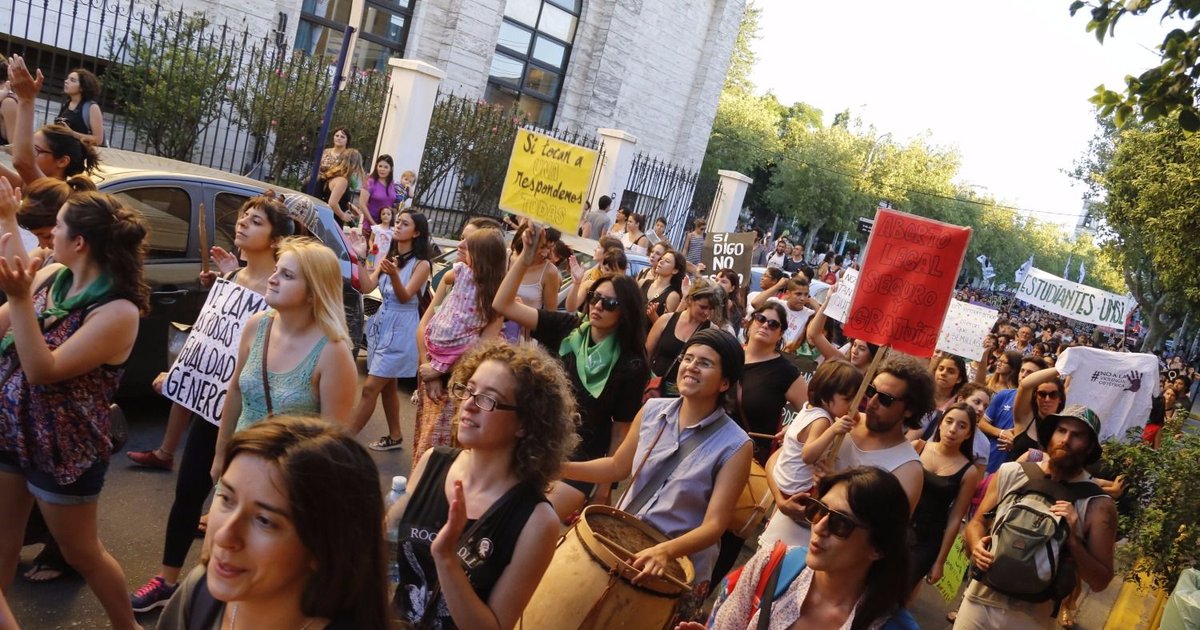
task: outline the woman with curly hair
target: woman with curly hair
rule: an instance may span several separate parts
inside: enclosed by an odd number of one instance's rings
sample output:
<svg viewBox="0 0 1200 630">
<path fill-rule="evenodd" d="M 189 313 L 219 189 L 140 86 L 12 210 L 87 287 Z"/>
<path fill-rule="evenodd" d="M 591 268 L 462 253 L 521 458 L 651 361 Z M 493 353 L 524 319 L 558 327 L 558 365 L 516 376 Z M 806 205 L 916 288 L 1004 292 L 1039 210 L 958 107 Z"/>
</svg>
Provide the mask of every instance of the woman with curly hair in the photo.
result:
<svg viewBox="0 0 1200 630">
<path fill-rule="evenodd" d="M 79 140 L 71 129 L 61 124 L 45 125 L 34 133 L 35 103 L 43 82 L 43 75 L 38 70 L 36 80 L 29 72 L 21 56 L 14 55 L 9 61 L 11 88 L 18 100 L 16 129 L 12 138 L 12 170 L 0 165 L 0 177 L 6 177 L 14 187 L 28 184 L 41 177 L 50 177 L 62 180 L 84 173 L 91 173 L 99 163 L 98 153 L 93 145 Z"/>
<path fill-rule="evenodd" d="M 472 628 L 513 628 L 554 555 L 560 522 L 543 494 L 576 444 L 574 399 L 561 364 L 536 345 L 490 341 L 479 344 L 456 364 L 448 391 L 455 403 L 459 448 L 439 447 L 424 452 L 410 479 L 411 492 L 389 510 L 388 522 L 399 522 L 399 551 L 400 582 L 393 602 L 403 620 L 431 629 Z"/>
</svg>

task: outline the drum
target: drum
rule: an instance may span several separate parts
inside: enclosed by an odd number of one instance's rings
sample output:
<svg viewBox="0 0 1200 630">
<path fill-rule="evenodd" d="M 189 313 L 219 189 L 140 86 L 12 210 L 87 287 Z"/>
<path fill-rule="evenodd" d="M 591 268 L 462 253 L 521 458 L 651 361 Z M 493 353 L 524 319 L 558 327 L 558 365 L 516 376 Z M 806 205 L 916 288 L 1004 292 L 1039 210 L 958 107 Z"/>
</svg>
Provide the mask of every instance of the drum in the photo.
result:
<svg viewBox="0 0 1200 630">
<path fill-rule="evenodd" d="M 764 468 L 752 459 L 748 481 L 736 504 L 728 531 L 740 538 L 747 539 L 751 537 L 759 526 L 770 513 L 774 505 L 774 498 L 770 490 Z"/>
<path fill-rule="evenodd" d="M 551 563 L 523 613 L 518 628 L 537 630 L 548 628 L 567 630 L 599 630 L 613 628 L 657 629 L 665 627 L 671 620 L 679 598 L 692 590 L 695 569 L 686 557 L 677 559 L 664 578 L 653 578 L 635 586 L 630 580 L 640 572 L 629 564 L 634 553 L 665 541 L 665 536 L 634 516 L 608 506 L 590 505 L 584 509 L 575 524 L 561 537 Z"/>
</svg>

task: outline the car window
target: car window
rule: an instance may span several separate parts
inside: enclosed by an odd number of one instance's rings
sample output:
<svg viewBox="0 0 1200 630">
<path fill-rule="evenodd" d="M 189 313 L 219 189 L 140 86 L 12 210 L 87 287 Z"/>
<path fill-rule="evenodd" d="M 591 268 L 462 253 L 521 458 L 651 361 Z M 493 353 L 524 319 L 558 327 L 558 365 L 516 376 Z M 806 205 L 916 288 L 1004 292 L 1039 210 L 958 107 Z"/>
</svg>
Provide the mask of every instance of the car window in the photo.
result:
<svg viewBox="0 0 1200 630">
<path fill-rule="evenodd" d="M 148 224 L 149 230 L 149 243 L 148 260 L 186 257 L 188 250 L 188 243 L 192 213 L 192 204 L 190 195 L 183 189 L 175 187 L 158 186 L 127 189 L 115 194 L 127 206 L 140 212 Z"/>
<path fill-rule="evenodd" d="M 234 251 L 233 241 L 236 230 L 236 223 L 239 218 L 239 211 L 242 205 L 248 200 L 248 196 L 224 192 L 220 192 L 216 194 L 215 205 L 215 216 L 216 234 L 212 244 L 223 248 L 228 251 Z"/>
</svg>

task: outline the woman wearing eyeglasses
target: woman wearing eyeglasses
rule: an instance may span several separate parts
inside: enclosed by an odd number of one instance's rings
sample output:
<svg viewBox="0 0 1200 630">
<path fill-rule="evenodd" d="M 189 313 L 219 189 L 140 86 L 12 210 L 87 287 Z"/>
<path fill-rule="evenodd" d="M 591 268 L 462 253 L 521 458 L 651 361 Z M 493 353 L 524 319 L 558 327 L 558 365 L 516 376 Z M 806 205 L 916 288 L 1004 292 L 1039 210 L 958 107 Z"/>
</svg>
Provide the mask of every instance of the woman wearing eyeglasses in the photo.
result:
<svg viewBox="0 0 1200 630">
<path fill-rule="evenodd" d="M 1024 377 L 1019 383 L 1013 405 L 1014 428 L 1002 430 L 1000 439 L 1011 443 L 1007 461 L 1015 461 L 1029 449 L 1040 449 L 1039 436 L 1041 432 L 1049 430 L 1041 426 L 1046 418 L 1061 411 L 1065 405 L 1065 387 L 1057 369 L 1053 367 L 1034 372 Z"/>
<path fill-rule="evenodd" d="M 774 591 L 763 596 L 772 598 L 768 628 L 772 630 L 846 628 L 853 630 L 918 628 L 913 618 L 903 607 L 909 560 L 906 538 L 908 502 L 904 490 L 895 477 L 874 467 L 857 467 L 823 478 L 817 488 L 817 498 L 806 498 L 805 515 L 813 526 L 808 550 L 798 547 L 788 550 Z M 732 630 L 759 628 L 760 605 L 755 596 L 761 581 L 769 578 L 766 571 L 772 548 L 765 545 L 746 563 L 732 591 L 724 599 L 720 593 L 709 623 L 710 627 Z M 683 623 L 675 630 L 703 630 L 704 626 L 698 623 Z"/>
<path fill-rule="evenodd" d="M 634 420 L 630 432 L 611 457 L 582 462 L 567 462 L 562 469 L 564 478 L 602 483 L 621 481 L 637 471 L 616 507 L 633 515 L 662 532 L 669 540 L 638 552 L 630 564 L 642 571 L 634 580 L 663 575 L 673 561 L 686 555 L 694 565 L 695 589 L 682 600 L 676 612 L 681 619 L 697 619 L 702 601 L 706 598 L 721 536 L 730 524 L 733 508 L 748 479 L 753 450 L 748 436 L 725 411 L 733 398 L 744 367 L 744 351 L 733 336 L 716 328 L 698 332 L 684 346 L 679 364 L 679 397 L 648 399 Z M 676 459 L 673 454 L 689 448 L 687 455 Z"/>
<path fill-rule="evenodd" d="M 626 275 L 606 275 L 593 282 L 587 292 L 586 317 L 576 313 L 534 308 L 516 301 L 520 284 L 528 269 L 535 264 L 538 247 L 532 245 L 544 240 L 543 229 L 533 225 L 522 234 L 523 246 L 521 255 L 514 259 L 494 298 L 493 306 L 499 313 L 523 327 L 549 352 L 560 357 L 580 411 L 579 446 L 571 456 L 572 460 L 591 460 L 609 455 L 622 443 L 641 404 L 641 393 L 650 377 L 645 353 L 644 305 L 636 283 Z M 571 481 L 555 483 L 548 496 L 560 518 L 566 520 L 583 506 L 589 496 L 606 502 L 609 491 L 608 485 L 597 489 L 593 483 Z"/>
<path fill-rule="evenodd" d="M 389 510 L 388 523 L 399 522 L 399 582 L 393 602 L 401 618 L 426 630 L 513 628 L 553 557 L 560 523 L 543 492 L 575 445 L 575 406 L 561 365 L 535 345 L 490 341 L 481 343 L 456 363 L 447 392 L 456 405 L 457 439 L 462 448 L 435 447 L 422 454 L 409 483 L 412 491 Z"/>
</svg>

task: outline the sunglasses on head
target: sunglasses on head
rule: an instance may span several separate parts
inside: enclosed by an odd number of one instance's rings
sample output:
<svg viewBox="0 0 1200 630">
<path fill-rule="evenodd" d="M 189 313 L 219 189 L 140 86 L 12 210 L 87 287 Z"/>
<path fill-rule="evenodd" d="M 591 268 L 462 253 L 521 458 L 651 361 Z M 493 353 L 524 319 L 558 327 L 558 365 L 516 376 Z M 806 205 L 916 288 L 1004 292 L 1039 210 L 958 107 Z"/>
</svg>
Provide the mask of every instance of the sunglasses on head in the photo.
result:
<svg viewBox="0 0 1200 630">
<path fill-rule="evenodd" d="M 769 318 L 761 313 L 754 313 L 752 316 L 752 320 L 764 326 L 771 330 L 776 331 L 782 329 L 782 324 L 780 321 Z"/>
<path fill-rule="evenodd" d="M 893 395 L 878 391 L 874 385 L 869 385 L 865 391 L 865 401 L 877 397 L 880 403 L 883 407 L 889 407 L 899 399 L 899 398 Z"/>
<path fill-rule="evenodd" d="M 1059 396 L 1059 392 L 1056 390 L 1051 390 L 1049 391 L 1037 391 L 1036 393 L 1038 398 L 1047 399 L 1057 399 Z"/>
<path fill-rule="evenodd" d="M 804 510 L 803 515 L 810 528 L 828 517 L 826 528 L 834 536 L 844 539 L 849 537 L 857 527 L 862 527 L 866 530 L 866 526 L 847 514 L 833 510 L 815 498 L 808 497 L 803 500 Z"/>
<path fill-rule="evenodd" d="M 599 303 L 602 309 L 609 312 L 616 311 L 620 305 L 620 301 L 614 297 L 608 297 L 591 290 L 588 295 L 588 304 L 591 305 Z"/>
</svg>

